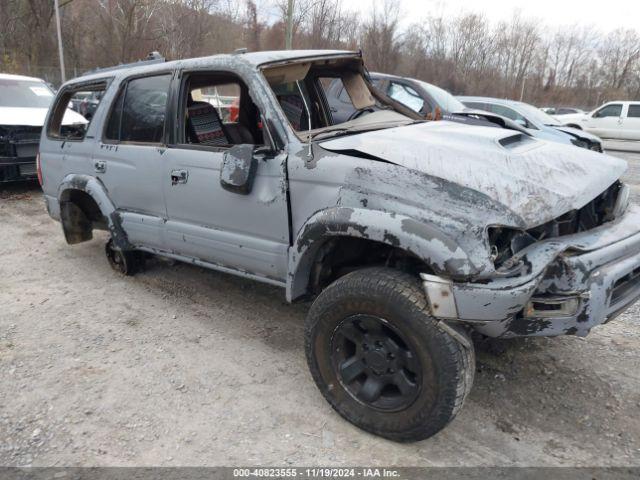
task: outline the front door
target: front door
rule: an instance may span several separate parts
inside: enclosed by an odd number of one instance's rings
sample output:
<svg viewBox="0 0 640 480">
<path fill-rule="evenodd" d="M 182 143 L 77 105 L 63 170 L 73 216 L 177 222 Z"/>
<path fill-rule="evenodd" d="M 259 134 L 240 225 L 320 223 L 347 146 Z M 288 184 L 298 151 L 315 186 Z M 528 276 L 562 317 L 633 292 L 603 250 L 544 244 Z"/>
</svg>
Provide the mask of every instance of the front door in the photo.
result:
<svg viewBox="0 0 640 480">
<path fill-rule="evenodd" d="M 286 186 L 286 155 L 271 150 L 264 146 L 259 112 L 242 80 L 230 73 L 212 72 L 184 76 L 177 102 L 178 121 L 176 142 L 164 154 L 164 170 L 162 182 L 167 214 L 165 232 L 168 248 L 174 254 L 198 260 L 282 284 L 286 279 L 289 232 Z M 226 189 L 221 185 L 221 172 L 225 156 L 234 144 L 254 145 L 256 164 L 251 188 L 243 192 Z"/>
<path fill-rule="evenodd" d="M 594 134 L 603 138 L 615 139 L 620 138 L 620 133 L 622 122 L 623 105 L 620 103 L 612 103 L 604 106 L 594 112 L 586 120 L 585 129 Z"/>
</svg>

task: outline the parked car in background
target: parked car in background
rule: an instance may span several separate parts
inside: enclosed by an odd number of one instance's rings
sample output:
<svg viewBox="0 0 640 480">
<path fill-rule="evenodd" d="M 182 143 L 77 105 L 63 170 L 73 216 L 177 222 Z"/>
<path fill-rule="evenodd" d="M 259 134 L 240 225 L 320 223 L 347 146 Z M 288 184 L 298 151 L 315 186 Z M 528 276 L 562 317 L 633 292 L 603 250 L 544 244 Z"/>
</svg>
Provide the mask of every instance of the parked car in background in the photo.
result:
<svg viewBox="0 0 640 480">
<path fill-rule="evenodd" d="M 37 175 L 36 158 L 41 130 L 49 107 L 54 97 L 54 93 L 44 81 L 38 78 L 6 74 L 0 74 L 0 182 L 12 181 L 33 178 Z M 85 119 L 71 110 L 67 110 L 64 115 L 64 124 L 87 123 Z"/>
<path fill-rule="evenodd" d="M 553 116 L 557 116 L 571 114 L 580 114 L 585 112 L 581 109 L 569 107 L 546 107 L 539 109 L 546 113 Z"/>
<path fill-rule="evenodd" d="M 393 100 L 412 110 L 427 120 L 439 120 L 443 119 L 473 125 L 506 127 L 518 130 L 523 130 L 520 126 L 510 120 L 490 112 L 474 110 L 465 106 L 451 94 L 445 90 L 432 84 L 417 79 L 373 72 L 368 77 L 373 86 Z M 334 123 L 339 123 L 351 120 L 362 113 L 355 110 L 344 86 L 340 79 L 334 79 L 328 86 L 326 90 L 326 96 Z"/>
<path fill-rule="evenodd" d="M 533 136 L 539 138 L 560 143 L 571 144 L 599 152 L 603 152 L 601 139 L 594 135 L 581 130 L 565 126 L 556 119 L 537 108 L 523 102 L 486 97 L 461 96 L 457 98 L 467 107 L 489 111 L 508 118 L 523 126 Z"/>
<path fill-rule="evenodd" d="M 640 141 L 640 101 L 612 101 L 605 104 L 590 113 L 584 114 L 565 115 L 557 118 L 561 123 L 570 127 L 583 130 L 607 139 L 626 140 Z"/>
<path fill-rule="evenodd" d="M 70 102 L 70 108 L 82 115 L 87 120 L 91 120 L 95 112 L 100 101 L 100 94 L 95 92 L 78 92 Z"/>
<path fill-rule="evenodd" d="M 222 55 L 121 68 L 73 79 L 60 88 L 41 137 L 42 185 L 48 213 L 59 222 L 69 245 L 91 240 L 94 228 L 109 231 L 106 256 L 115 271 L 132 275 L 150 253 L 282 287 L 289 302 L 314 300 L 304 324 L 305 351 L 312 378 L 331 406 L 346 419 L 369 432 L 398 441 L 418 441 L 436 434 L 455 417 L 471 387 L 475 370 L 472 331 L 491 337 L 587 335 L 593 327 L 613 318 L 640 297 L 637 280 L 640 269 L 640 208 L 629 203 L 629 188 L 619 180 L 628 166 L 622 159 L 534 138 L 518 129 L 466 125 L 452 121 L 429 121 L 369 84 L 361 52 L 323 51 L 283 51 Z M 71 97 L 89 86 L 105 95 L 86 131 L 67 131 L 60 121 Z M 223 122 L 221 109 L 201 100 L 203 91 L 234 83 L 239 93 L 237 121 Z M 335 123 L 324 91 L 334 79 L 342 82 L 355 113 L 348 122 Z"/>
</svg>

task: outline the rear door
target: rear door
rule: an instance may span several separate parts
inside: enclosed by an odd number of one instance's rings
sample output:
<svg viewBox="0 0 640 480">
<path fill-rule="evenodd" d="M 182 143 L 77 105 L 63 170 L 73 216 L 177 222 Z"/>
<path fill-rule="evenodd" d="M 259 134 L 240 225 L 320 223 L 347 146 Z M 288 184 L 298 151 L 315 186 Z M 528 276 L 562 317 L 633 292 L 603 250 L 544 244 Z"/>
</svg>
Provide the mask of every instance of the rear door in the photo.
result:
<svg viewBox="0 0 640 480">
<path fill-rule="evenodd" d="M 165 124 L 168 100 L 173 73 L 168 71 L 146 76 L 133 78 L 123 81 L 113 102 L 102 133 L 102 137 L 94 152 L 93 161 L 94 174 L 104 183 L 115 206 L 121 213 L 123 226 L 132 245 L 163 249 L 165 245 L 163 237 L 164 220 L 166 212 L 162 190 L 162 181 L 164 176 Z"/>
<path fill-rule="evenodd" d="M 623 103 L 609 103 L 597 110 L 587 117 L 584 126 L 585 130 L 603 138 L 616 139 L 620 138 L 622 125 Z"/>
<path fill-rule="evenodd" d="M 640 103 L 632 103 L 626 105 L 626 113 L 623 118 L 622 122 L 622 126 L 619 139 L 630 140 L 640 141 Z"/>
</svg>

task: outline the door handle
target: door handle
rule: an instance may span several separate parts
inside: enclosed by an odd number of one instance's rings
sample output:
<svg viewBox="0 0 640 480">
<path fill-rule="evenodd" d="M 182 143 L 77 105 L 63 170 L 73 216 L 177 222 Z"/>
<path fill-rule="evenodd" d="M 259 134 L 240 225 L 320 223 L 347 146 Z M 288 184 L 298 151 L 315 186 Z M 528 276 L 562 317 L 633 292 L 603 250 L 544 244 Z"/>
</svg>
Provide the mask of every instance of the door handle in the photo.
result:
<svg viewBox="0 0 640 480">
<path fill-rule="evenodd" d="M 106 161 L 101 160 L 97 160 L 95 161 L 94 162 L 94 168 L 95 172 L 100 173 L 105 173 L 106 171 Z"/>
<path fill-rule="evenodd" d="M 172 170 L 171 173 L 171 184 L 173 185 L 182 184 L 186 184 L 188 179 L 188 171 L 183 169 L 179 169 L 181 170 Z"/>
</svg>

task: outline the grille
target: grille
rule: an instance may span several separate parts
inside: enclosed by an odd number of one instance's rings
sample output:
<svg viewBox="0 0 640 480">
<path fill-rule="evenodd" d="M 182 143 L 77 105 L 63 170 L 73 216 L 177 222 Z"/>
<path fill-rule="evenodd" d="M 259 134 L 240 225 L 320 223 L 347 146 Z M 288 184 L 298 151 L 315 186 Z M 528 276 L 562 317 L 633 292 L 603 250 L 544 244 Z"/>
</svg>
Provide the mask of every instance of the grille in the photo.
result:
<svg viewBox="0 0 640 480">
<path fill-rule="evenodd" d="M 29 177 L 38 175 L 37 174 L 37 168 L 35 164 L 36 163 L 32 164 L 23 164 L 19 165 L 19 169 L 21 177 L 22 176 Z"/>
<path fill-rule="evenodd" d="M 589 230 L 601 225 L 613 219 L 613 214 L 619 192 L 622 185 L 617 181 L 596 198 L 580 209 L 571 211 L 543 225 L 527 230 L 527 233 L 537 241 L 545 239 L 567 235 Z"/>
</svg>

